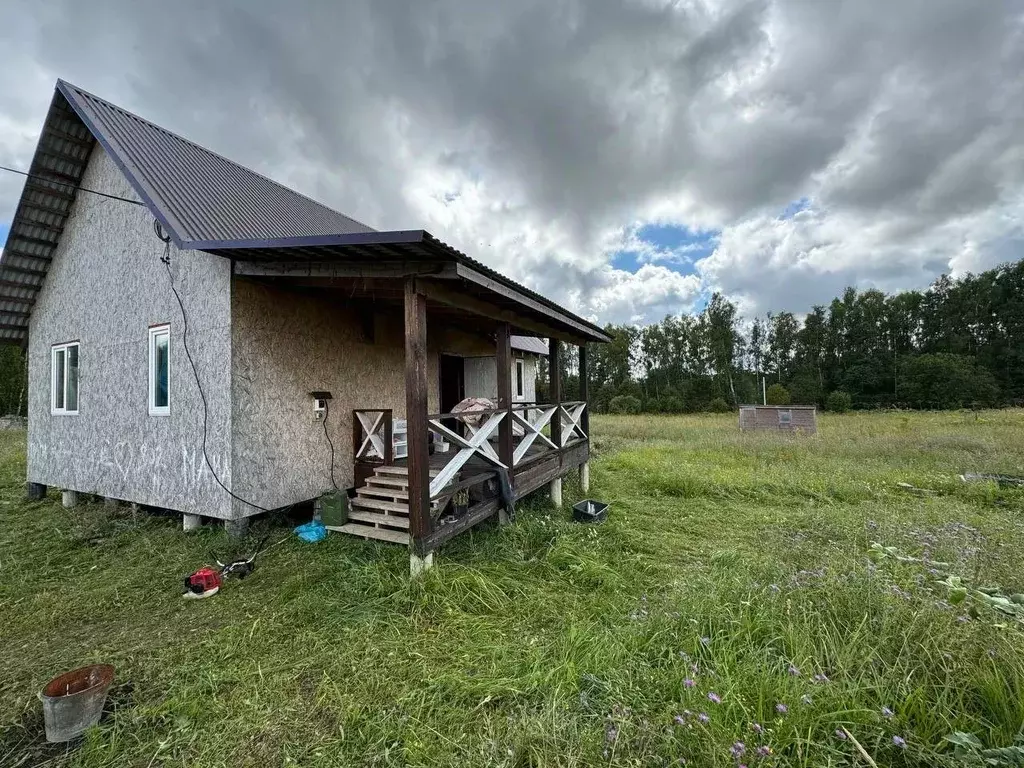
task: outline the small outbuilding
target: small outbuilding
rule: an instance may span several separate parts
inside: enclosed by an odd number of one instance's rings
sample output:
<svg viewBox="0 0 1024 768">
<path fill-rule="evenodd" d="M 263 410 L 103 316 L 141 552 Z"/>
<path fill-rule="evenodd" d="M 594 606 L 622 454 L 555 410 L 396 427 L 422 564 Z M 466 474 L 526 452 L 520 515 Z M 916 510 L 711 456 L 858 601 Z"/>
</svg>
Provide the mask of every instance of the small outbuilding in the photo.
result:
<svg viewBox="0 0 1024 768">
<path fill-rule="evenodd" d="M 739 424 L 741 431 L 770 431 L 793 432 L 805 434 L 816 434 L 816 407 L 812 405 L 744 405 L 740 407 Z"/>
</svg>

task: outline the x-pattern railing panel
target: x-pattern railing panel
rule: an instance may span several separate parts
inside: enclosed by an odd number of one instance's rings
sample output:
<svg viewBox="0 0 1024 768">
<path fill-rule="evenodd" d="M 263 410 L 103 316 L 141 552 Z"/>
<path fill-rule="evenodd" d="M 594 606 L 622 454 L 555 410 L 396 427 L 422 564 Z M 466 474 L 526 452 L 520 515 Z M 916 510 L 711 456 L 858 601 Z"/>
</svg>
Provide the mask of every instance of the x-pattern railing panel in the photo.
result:
<svg viewBox="0 0 1024 768">
<path fill-rule="evenodd" d="M 582 428 L 580 422 L 587 405 L 587 402 L 570 402 L 566 403 L 561 403 L 559 407 L 560 412 L 559 416 L 562 426 L 561 447 L 565 447 L 573 437 L 574 435 L 578 435 L 581 439 L 587 439 L 587 435 Z"/>
<path fill-rule="evenodd" d="M 518 465 L 525 456 L 534 442 L 538 439 L 553 449 L 557 449 L 555 443 L 546 435 L 542 431 L 559 409 L 557 405 L 535 407 L 523 412 L 512 410 L 512 417 L 514 421 L 523 427 L 523 436 L 519 444 L 515 449 L 513 455 L 513 465 Z M 539 412 L 536 421 L 531 422 L 528 417 L 530 412 L 535 410 Z"/>
<path fill-rule="evenodd" d="M 467 421 L 463 421 L 471 435 L 466 439 L 443 424 L 440 418 L 429 419 L 432 428 L 460 449 L 438 474 L 431 479 L 430 488 L 431 499 L 438 497 L 445 486 L 450 483 L 465 464 L 475 455 L 479 456 L 499 468 L 508 469 L 501 461 L 488 441 L 506 414 L 505 410 L 489 414 L 480 426 L 474 426 Z M 465 416 L 479 415 L 468 411 Z"/>
<path fill-rule="evenodd" d="M 355 414 L 362 428 L 363 440 L 355 455 L 356 460 L 367 458 L 368 449 L 372 448 L 377 451 L 377 457 L 382 459 L 386 456 L 383 429 L 386 414 L 382 411 L 374 412 L 356 411 Z"/>
</svg>

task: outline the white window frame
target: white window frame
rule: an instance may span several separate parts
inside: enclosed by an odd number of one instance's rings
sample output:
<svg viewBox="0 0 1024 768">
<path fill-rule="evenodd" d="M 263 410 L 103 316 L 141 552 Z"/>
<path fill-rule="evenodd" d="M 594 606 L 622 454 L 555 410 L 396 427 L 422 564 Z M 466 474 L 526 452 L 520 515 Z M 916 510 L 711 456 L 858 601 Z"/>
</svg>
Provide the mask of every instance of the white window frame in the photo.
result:
<svg viewBox="0 0 1024 768">
<path fill-rule="evenodd" d="M 525 400 L 525 361 L 521 358 L 514 359 L 513 376 L 513 386 L 515 387 L 514 400 Z"/>
<path fill-rule="evenodd" d="M 170 416 L 171 385 L 170 342 L 170 323 L 151 326 L 148 333 L 148 411 L 150 416 Z M 159 406 L 155 405 L 156 355 L 156 338 L 167 335 L 167 406 Z"/>
<path fill-rule="evenodd" d="M 56 344 L 51 346 L 51 415 L 79 415 L 81 393 L 81 350 L 79 341 L 73 341 Z M 68 350 L 73 347 L 78 349 L 78 388 L 77 407 L 73 410 L 67 408 L 68 390 L 68 376 L 70 368 L 68 364 Z M 57 407 L 57 396 L 58 388 L 56 359 L 61 351 L 64 355 L 64 371 L 60 386 L 62 391 L 64 406 Z"/>
</svg>

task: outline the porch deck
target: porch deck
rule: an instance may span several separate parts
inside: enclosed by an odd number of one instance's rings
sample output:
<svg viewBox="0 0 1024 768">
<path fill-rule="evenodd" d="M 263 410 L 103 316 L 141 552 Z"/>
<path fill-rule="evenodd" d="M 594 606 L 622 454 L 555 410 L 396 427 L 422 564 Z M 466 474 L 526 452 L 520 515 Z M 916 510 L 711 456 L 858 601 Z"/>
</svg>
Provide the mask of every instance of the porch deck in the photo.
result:
<svg viewBox="0 0 1024 768">
<path fill-rule="evenodd" d="M 497 483 L 500 473 L 508 468 L 513 503 L 586 462 L 589 457 L 589 441 L 579 424 L 584 405 L 578 402 L 543 406 L 525 406 L 473 415 L 464 424 L 468 437 L 444 428 L 441 420 L 451 413 L 431 418 L 429 423 L 452 441 L 451 449 L 425 456 L 429 489 L 429 527 L 421 545 L 431 549 L 492 515 L 503 506 Z M 389 411 L 357 411 L 355 421 L 361 425 L 355 434 L 356 494 L 351 503 L 350 523 L 332 528 L 340 532 L 400 544 L 411 544 L 410 503 L 410 463 L 408 458 L 395 459 L 385 448 L 391 445 L 391 419 Z M 502 452 L 501 436 L 492 437 L 498 423 L 506 419 L 516 422 L 520 435 L 511 437 L 510 445 Z M 512 456 L 503 463 L 498 456 L 503 452 Z M 459 493 L 462 497 L 460 505 L 454 503 Z"/>
</svg>

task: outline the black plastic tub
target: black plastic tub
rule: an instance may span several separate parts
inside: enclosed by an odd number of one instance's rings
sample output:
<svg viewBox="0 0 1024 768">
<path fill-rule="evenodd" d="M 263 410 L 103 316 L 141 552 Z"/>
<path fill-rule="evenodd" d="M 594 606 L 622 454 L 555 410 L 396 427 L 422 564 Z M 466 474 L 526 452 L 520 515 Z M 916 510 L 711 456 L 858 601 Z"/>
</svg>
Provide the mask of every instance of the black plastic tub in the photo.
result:
<svg viewBox="0 0 1024 768">
<path fill-rule="evenodd" d="M 573 506 L 573 518 L 575 522 L 584 523 L 598 523 L 602 522 L 607 518 L 608 510 L 608 504 L 598 501 L 589 499 L 581 501 Z"/>
</svg>

